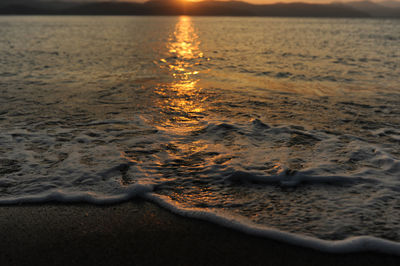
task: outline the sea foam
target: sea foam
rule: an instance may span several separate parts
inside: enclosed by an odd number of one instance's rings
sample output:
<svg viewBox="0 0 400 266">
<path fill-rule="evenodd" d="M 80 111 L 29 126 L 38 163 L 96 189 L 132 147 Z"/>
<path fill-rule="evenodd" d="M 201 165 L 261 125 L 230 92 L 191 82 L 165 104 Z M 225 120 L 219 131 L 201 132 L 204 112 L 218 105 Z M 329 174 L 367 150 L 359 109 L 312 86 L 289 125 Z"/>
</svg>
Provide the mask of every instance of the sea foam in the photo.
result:
<svg viewBox="0 0 400 266">
<path fill-rule="evenodd" d="M 342 253 L 365 252 L 372 251 L 400 256 L 400 243 L 370 236 L 365 236 L 351 237 L 347 239 L 333 241 L 323 240 L 307 236 L 291 233 L 290 233 L 267 227 L 244 222 L 229 216 L 226 216 L 201 209 L 185 208 L 180 207 L 166 197 L 162 197 L 154 194 L 146 194 L 145 198 L 167 209 L 172 212 L 182 216 L 193 218 L 210 222 L 239 231 L 248 234 L 273 240 L 326 252 L 333 253 Z"/>
<path fill-rule="evenodd" d="M 125 189 L 125 192 L 118 195 L 107 196 L 94 193 L 66 193 L 60 190 L 53 191 L 34 196 L 21 198 L 1 199 L 0 204 L 5 205 L 27 203 L 45 203 L 50 202 L 73 203 L 88 203 L 100 205 L 121 203 L 138 198 L 144 199 L 154 203 L 178 215 L 201 220 L 213 223 L 254 236 L 261 237 L 294 245 L 331 253 L 376 252 L 400 256 L 400 243 L 379 238 L 366 236 L 351 237 L 343 240 L 329 241 L 283 231 L 254 224 L 239 218 L 228 215 L 202 209 L 190 208 L 186 208 L 172 201 L 167 197 L 152 193 L 154 186 L 150 184 L 145 185 L 133 185 Z"/>
</svg>

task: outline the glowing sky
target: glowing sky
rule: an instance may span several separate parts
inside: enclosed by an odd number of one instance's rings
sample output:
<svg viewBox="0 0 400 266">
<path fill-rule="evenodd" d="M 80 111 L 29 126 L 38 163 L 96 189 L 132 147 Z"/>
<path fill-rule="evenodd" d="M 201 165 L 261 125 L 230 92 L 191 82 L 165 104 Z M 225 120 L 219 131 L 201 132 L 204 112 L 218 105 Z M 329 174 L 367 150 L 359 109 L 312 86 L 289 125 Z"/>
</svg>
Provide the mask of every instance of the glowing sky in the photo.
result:
<svg viewBox="0 0 400 266">
<path fill-rule="evenodd" d="M 341 3 L 360 1 L 367 1 L 379 3 L 386 2 L 385 6 L 400 7 L 400 0 L 235 0 L 240 1 L 247 2 L 255 4 L 271 4 L 280 2 L 283 3 L 304 2 L 305 3 L 314 3 L 325 4 L 343 2 Z M 77 3 L 90 2 L 103 2 L 107 1 L 112 2 L 136 2 L 143 3 L 149 0 L 0 0 L 0 6 L 6 4 L 18 4 L 44 2 L 73 2 Z M 178 0 L 157 0 L 160 1 L 180 1 Z M 182 1 L 202 1 L 200 0 L 179 0 Z M 217 1 L 230 1 L 228 0 L 214 0 Z M 388 2 L 393 2 L 389 4 Z M 206 0 L 209 1 L 211 0 Z"/>
<path fill-rule="evenodd" d="M 287 3 L 296 2 L 319 3 L 343 2 L 366 1 L 364 0 L 238 0 L 236 1 L 250 2 L 248 3 L 259 4 L 270 4 L 279 2 L 283 2 Z M 75 2 L 85 2 L 106 1 L 110 1 L 135 2 L 145 2 L 149 0 L 40 0 L 43 1 L 50 1 L 50 2 L 54 1 Z M 367 1 L 375 2 L 392 1 L 390 0 L 369 0 Z M 200 0 L 185 0 L 188 1 L 202 1 Z M 400 2 L 399 0 L 391 0 L 394 2 Z M 34 1 L 36 0 L 31 0 Z M 167 1 L 169 0 L 164 0 Z"/>
<path fill-rule="evenodd" d="M 386 1 L 384 0 L 237 0 L 235 1 L 240 1 L 247 2 L 255 4 L 269 4 L 281 2 L 289 3 L 294 2 L 299 2 L 318 3 L 323 3 L 342 2 L 349 2 L 362 1 L 381 2 Z M 148 0 L 113 0 L 116 1 L 122 1 L 141 2 L 145 2 Z M 200 0 L 185 0 L 188 1 L 202 1 Z M 217 0 L 220 1 L 230 1 L 228 0 Z M 393 2 L 400 2 L 400 1 L 393 0 Z M 91 0 L 86 0 L 89 1 Z"/>
<path fill-rule="evenodd" d="M 236 1 L 250 2 L 248 3 L 259 4 L 268 4 L 280 2 L 290 3 L 293 2 L 299 2 L 318 3 L 323 3 L 342 2 L 348 2 L 361 1 L 365 1 L 363 0 L 238 0 Z M 118 1 L 122 1 L 141 2 L 145 2 L 148 0 L 115 0 Z M 383 0 L 370 0 L 368 1 L 377 2 L 382 2 Z M 202 1 L 200 0 L 185 0 L 188 1 Z M 225 0 L 228 1 L 230 0 Z M 88 1 L 90 0 L 86 0 Z M 220 1 L 222 0 L 218 0 Z"/>
</svg>

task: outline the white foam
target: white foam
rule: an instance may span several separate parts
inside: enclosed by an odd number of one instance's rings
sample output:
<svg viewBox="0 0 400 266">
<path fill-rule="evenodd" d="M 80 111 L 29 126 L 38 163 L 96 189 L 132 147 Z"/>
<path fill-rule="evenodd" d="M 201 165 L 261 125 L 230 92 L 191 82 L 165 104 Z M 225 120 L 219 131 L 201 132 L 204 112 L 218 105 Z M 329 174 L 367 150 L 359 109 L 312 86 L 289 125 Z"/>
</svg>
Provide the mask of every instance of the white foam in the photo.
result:
<svg viewBox="0 0 400 266">
<path fill-rule="evenodd" d="M 371 251 L 395 255 L 400 255 L 400 243 L 370 236 L 360 236 L 339 240 L 332 241 L 319 239 L 287 232 L 250 223 L 226 214 L 221 214 L 208 210 L 193 208 L 185 208 L 172 201 L 168 197 L 159 195 L 152 193 L 154 186 L 153 184 L 136 184 L 125 188 L 122 193 L 110 195 L 102 195 L 97 193 L 87 192 L 69 192 L 56 189 L 49 192 L 31 196 L 4 198 L 0 200 L 0 205 L 7 205 L 23 203 L 41 203 L 48 202 L 79 203 L 84 202 L 99 205 L 113 204 L 128 201 L 134 198 L 142 198 L 152 202 L 178 215 L 210 222 L 251 235 L 265 238 L 303 247 L 331 253 L 347 253 Z"/>
<path fill-rule="evenodd" d="M 167 197 L 149 193 L 144 195 L 146 199 L 159 205 L 178 215 L 193 218 L 210 222 L 248 234 L 269 239 L 283 242 L 294 245 L 331 253 L 345 253 L 364 252 L 371 251 L 400 256 L 400 243 L 370 236 L 361 236 L 353 237 L 342 240 L 336 240 L 332 241 L 319 239 L 311 237 L 285 232 L 275 229 L 248 223 L 235 218 L 222 215 L 201 209 L 189 208 L 184 208 L 179 206 Z"/>
<path fill-rule="evenodd" d="M 358 182 L 372 182 L 368 180 L 361 177 L 353 176 L 326 175 L 317 175 L 313 174 L 314 169 L 309 169 L 307 170 L 294 172 L 292 173 L 286 169 L 275 175 L 260 175 L 256 173 L 237 171 L 231 174 L 227 179 L 227 180 L 235 182 L 246 183 L 271 184 L 278 184 L 283 187 L 292 187 L 297 186 L 303 183 L 316 184 L 344 184 Z"/>
<path fill-rule="evenodd" d="M 49 190 L 48 192 L 32 195 L 16 197 L 5 197 L 0 199 L 0 205 L 10 205 L 24 203 L 40 203 L 51 202 L 74 203 L 79 203 L 83 202 L 88 203 L 101 205 L 112 204 L 123 202 L 131 199 L 137 197 L 144 197 L 145 194 L 153 191 L 154 184 L 135 184 L 125 188 L 121 192 L 109 195 L 91 192 L 72 192 L 64 190 L 58 189 Z"/>
</svg>

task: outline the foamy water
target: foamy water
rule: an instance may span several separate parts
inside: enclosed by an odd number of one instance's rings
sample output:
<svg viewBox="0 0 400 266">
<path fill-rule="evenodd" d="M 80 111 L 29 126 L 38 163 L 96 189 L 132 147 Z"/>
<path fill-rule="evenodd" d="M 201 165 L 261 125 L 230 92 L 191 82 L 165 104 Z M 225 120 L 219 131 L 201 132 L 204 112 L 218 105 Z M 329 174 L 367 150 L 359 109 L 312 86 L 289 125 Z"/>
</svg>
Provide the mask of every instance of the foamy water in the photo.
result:
<svg viewBox="0 0 400 266">
<path fill-rule="evenodd" d="M 146 198 L 183 215 L 209 220 L 250 233 L 334 252 L 365 250 L 377 250 L 400 254 L 400 93 L 398 85 L 400 80 L 400 20 L 229 18 L 140 17 L 0 17 L 0 203 L 57 201 L 105 204 L 129 200 L 135 197 Z"/>
</svg>

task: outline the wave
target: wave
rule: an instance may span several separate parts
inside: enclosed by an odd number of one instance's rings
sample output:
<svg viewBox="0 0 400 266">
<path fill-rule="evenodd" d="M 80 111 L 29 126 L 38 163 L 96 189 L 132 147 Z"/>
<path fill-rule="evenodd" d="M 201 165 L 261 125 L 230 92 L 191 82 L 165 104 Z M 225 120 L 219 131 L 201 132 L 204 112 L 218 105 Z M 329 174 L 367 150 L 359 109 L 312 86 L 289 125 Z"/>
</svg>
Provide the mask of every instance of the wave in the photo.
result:
<svg viewBox="0 0 400 266">
<path fill-rule="evenodd" d="M 197 208 L 186 208 L 178 204 L 165 196 L 158 195 L 152 192 L 154 188 L 154 184 L 136 184 L 125 188 L 124 192 L 117 195 L 100 195 L 96 193 L 87 192 L 83 193 L 71 192 L 65 192 L 61 190 L 54 190 L 40 195 L 15 198 L 4 198 L 0 199 L 0 205 L 11 205 L 25 203 L 46 203 L 50 202 L 67 203 L 87 203 L 99 205 L 103 205 L 114 204 L 128 201 L 137 198 L 141 198 L 154 203 L 166 209 L 175 214 L 185 217 L 206 221 L 251 235 L 265 238 L 303 247 L 330 253 L 376 252 L 400 256 L 400 243 L 375 237 L 367 236 L 362 236 L 352 237 L 342 240 L 324 240 L 316 238 L 282 231 L 264 226 L 254 224 L 229 215 Z"/>
<path fill-rule="evenodd" d="M 165 208 L 173 213 L 186 217 L 207 221 L 251 235 L 270 239 L 325 252 L 334 253 L 374 252 L 396 255 L 400 256 L 400 243 L 370 236 L 361 236 L 353 237 L 342 240 L 337 240 L 333 241 L 320 239 L 286 232 L 275 229 L 240 221 L 231 216 L 223 215 L 213 212 L 201 209 L 189 208 L 184 208 L 176 204 L 166 197 L 153 194 L 146 194 L 144 198 Z"/>
<path fill-rule="evenodd" d="M 115 194 L 104 194 L 86 191 L 86 192 L 67 191 L 62 189 L 55 189 L 34 195 L 21 196 L 13 197 L 4 197 L 0 199 L 0 205 L 13 205 L 27 203 L 46 203 L 50 202 L 71 203 L 87 203 L 99 205 L 103 205 L 114 204 L 123 202 L 139 197 L 145 197 L 145 194 L 151 192 L 154 188 L 154 184 L 136 184 L 123 188 L 119 193 Z"/>
<path fill-rule="evenodd" d="M 304 184 L 315 184 L 338 185 L 342 186 L 345 185 L 349 185 L 355 183 L 378 183 L 372 180 L 360 177 L 337 176 L 333 175 L 321 176 L 312 175 L 312 171 L 295 171 L 288 169 L 286 169 L 281 171 L 278 175 L 263 176 L 256 173 L 245 172 L 239 171 L 235 172 L 228 177 L 227 180 L 234 183 L 244 183 L 267 184 L 274 184 L 278 185 L 282 187 L 293 187 Z"/>
</svg>

